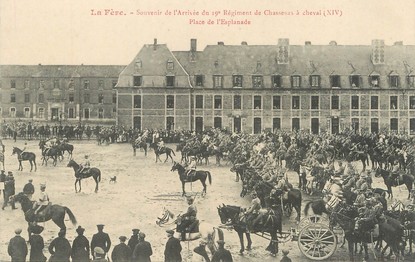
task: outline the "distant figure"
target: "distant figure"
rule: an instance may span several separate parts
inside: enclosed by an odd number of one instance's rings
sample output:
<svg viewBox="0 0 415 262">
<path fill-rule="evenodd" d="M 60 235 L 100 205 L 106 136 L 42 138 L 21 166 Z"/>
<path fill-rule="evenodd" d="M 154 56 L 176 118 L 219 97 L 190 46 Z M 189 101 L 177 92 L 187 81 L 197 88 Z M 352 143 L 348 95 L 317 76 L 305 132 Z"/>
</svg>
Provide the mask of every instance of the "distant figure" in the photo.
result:
<svg viewBox="0 0 415 262">
<path fill-rule="evenodd" d="M 30 227 L 30 231 L 34 234 L 31 235 L 29 239 L 30 247 L 30 257 L 29 261 L 32 262 L 45 262 L 47 259 L 45 255 L 43 254 L 44 244 L 44 240 L 42 236 L 40 234 L 44 231 L 44 227 L 37 225 Z"/>
<path fill-rule="evenodd" d="M 127 239 L 127 237 L 125 236 L 119 236 L 120 244 L 116 245 L 113 250 L 111 256 L 112 262 L 130 262 L 131 260 L 132 255 L 132 251 L 130 248 L 125 242 Z"/>
<path fill-rule="evenodd" d="M 103 231 L 104 226 L 103 224 L 99 224 L 97 225 L 98 233 L 94 234 L 92 239 L 91 242 L 91 249 L 95 251 L 95 247 L 99 247 L 103 249 L 105 253 L 104 256 L 107 254 L 111 246 L 111 241 L 108 234 L 104 232 Z"/>
<path fill-rule="evenodd" d="M 174 237 L 174 231 L 172 230 L 166 230 L 167 236 L 168 236 L 168 240 L 166 243 L 164 254 L 165 259 L 163 260 L 166 262 L 181 262 L 182 260 L 181 254 L 182 248 L 180 241 L 180 240 Z"/>
<path fill-rule="evenodd" d="M 78 234 L 78 236 L 74 239 L 71 252 L 72 262 L 89 262 L 90 260 L 90 248 L 89 241 L 84 235 L 84 233 L 85 229 L 80 226 L 75 230 Z"/>
<path fill-rule="evenodd" d="M 17 234 L 12 238 L 10 239 L 8 247 L 8 253 L 11 258 L 11 262 L 25 262 L 28 251 L 25 239 L 24 238 L 20 236 L 22 229 L 19 228 L 15 230 L 15 234 Z"/>
<path fill-rule="evenodd" d="M 49 262 L 68 262 L 70 261 L 71 251 L 71 246 L 68 240 L 65 238 L 66 234 L 66 230 L 60 230 L 57 238 L 53 239 L 49 246 L 48 250 L 52 256 L 50 257 Z"/>
<path fill-rule="evenodd" d="M 218 249 L 214 254 L 212 257 L 211 262 L 233 262 L 233 259 L 231 253 L 226 249 L 224 247 L 225 242 L 223 240 L 219 240 L 217 241 L 218 245 Z"/>
<path fill-rule="evenodd" d="M 135 248 L 135 247 L 138 243 L 139 241 L 139 237 L 138 235 L 140 231 L 139 229 L 132 229 L 133 234 L 130 238 L 128 242 L 128 245 L 133 252 Z"/>
<path fill-rule="evenodd" d="M 141 232 L 139 234 L 139 241 L 135 248 L 133 252 L 132 261 L 137 262 L 151 262 L 150 256 L 153 254 L 152 250 L 151 245 L 149 242 L 145 241 L 145 237 L 146 237 L 145 233 Z"/>
</svg>

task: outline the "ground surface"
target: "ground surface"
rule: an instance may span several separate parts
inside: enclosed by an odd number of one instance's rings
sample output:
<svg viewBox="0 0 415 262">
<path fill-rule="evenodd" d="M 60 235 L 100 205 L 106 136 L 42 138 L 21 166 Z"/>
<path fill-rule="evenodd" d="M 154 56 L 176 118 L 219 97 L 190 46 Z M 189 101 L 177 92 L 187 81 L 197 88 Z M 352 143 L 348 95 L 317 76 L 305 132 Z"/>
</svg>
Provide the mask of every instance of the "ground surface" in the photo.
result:
<svg viewBox="0 0 415 262">
<path fill-rule="evenodd" d="M 186 210 L 187 206 L 185 198 L 181 197 L 181 185 L 177 172 L 170 172 L 171 162 L 155 164 L 155 156 L 151 150 L 146 158 L 143 152 L 137 151 L 137 157 L 133 156 L 131 147 L 127 144 L 112 144 L 108 146 L 98 146 L 92 141 L 74 141 L 74 161 L 81 162 L 85 154 L 90 154 L 91 165 L 102 170 L 102 178 L 98 193 L 94 193 L 95 184 L 92 178 L 82 180 L 82 193 L 74 193 L 74 171 L 66 166 L 68 161 L 67 157 L 54 168 L 50 162 L 47 167 L 41 166 L 40 151 L 36 141 L 20 141 L 2 140 L 6 147 L 6 171 L 13 171 L 16 182 L 16 192 L 20 192 L 29 178 L 33 179 L 36 190 L 39 190 L 39 183 L 47 182 L 47 191 L 52 202 L 69 207 L 75 215 L 79 224 L 74 227 L 66 216 L 67 237 L 71 243 L 76 236 L 75 228 L 80 225 L 86 229 L 85 234 L 90 241 L 96 230 L 96 224 L 105 224 L 104 232 L 109 233 L 113 246 L 119 243 L 118 237 L 122 235 L 131 236 L 131 228 L 137 228 L 146 233 L 148 241 L 152 244 L 153 252 L 152 261 L 163 261 L 164 246 L 167 239 L 164 228 L 157 226 L 155 221 L 165 207 L 177 214 Z M 232 205 L 249 206 L 250 198 L 239 198 L 241 185 L 235 181 L 235 175 L 229 171 L 229 166 L 215 167 L 213 158 L 211 165 L 198 167 L 212 173 L 213 180 L 212 185 L 208 185 L 206 197 L 202 197 L 198 194 L 195 202 L 198 208 L 198 218 L 214 225 L 220 225 L 217 207 L 223 203 Z M 0 212 L 0 261 L 8 261 L 7 248 L 9 239 L 13 237 L 15 228 L 20 227 L 24 230 L 22 236 L 27 239 L 27 224 L 18 203 L 19 210 L 13 210 L 9 207 Z M 235 232 L 225 231 L 225 246 L 231 250 L 235 261 L 279 261 L 282 256 L 280 251 L 276 258 L 270 256 L 264 249 L 269 241 L 257 236 L 252 236 L 253 248 L 242 256 L 238 255 L 239 241 Z M 16 156 L 10 156 L 13 145 L 22 148 L 26 146 L 26 151 L 36 152 L 38 168 L 37 172 L 29 172 L 30 166 L 28 162 L 23 162 L 24 172 L 17 171 L 18 163 Z M 280 245 L 280 249 L 289 249 L 291 261 L 309 261 L 298 251 L 297 242 L 288 242 Z M 182 255 L 185 261 L 202 261 L 201 257 L 191 252 L 200 241 L 193 241 L 188 244 L 182 243 L 183 248 Z M 47 246 L 60 230 L 52 221 L 45 222 L 45 230 L 42 234 Z M 330 261 L 346 261 L 347 255 L 346 247 L 342 247 L 331 257 Z M 291 227 L 295 227 L 295 211 L 290 219 L 284 218 L 283 230 L 288 231 Z M 188 183 L 185 190 L 194 195 L 202 190 L 201 184 L 197 182 L 192 185 L 193 193 Z M 406 189 L 393 188 L 395 195 L 402 200 L 406 198 Z M 295 173 L 290 173 L 291 180 L 295 186 L 298 180 Z M 109 184 L 109 178 L 117 175 L 117 183 Z M 379 179 L 375 179 L 375 185 L 385 188 Z M 180 161 L 180 153 L 176 152 L 175 160 Z M 174 149 L 176 145 L 167 145 Z M 45 255 L 50 256 L 45 248 Z M 310 198 L 304 196 L 305 202 Z"/>
</svg>

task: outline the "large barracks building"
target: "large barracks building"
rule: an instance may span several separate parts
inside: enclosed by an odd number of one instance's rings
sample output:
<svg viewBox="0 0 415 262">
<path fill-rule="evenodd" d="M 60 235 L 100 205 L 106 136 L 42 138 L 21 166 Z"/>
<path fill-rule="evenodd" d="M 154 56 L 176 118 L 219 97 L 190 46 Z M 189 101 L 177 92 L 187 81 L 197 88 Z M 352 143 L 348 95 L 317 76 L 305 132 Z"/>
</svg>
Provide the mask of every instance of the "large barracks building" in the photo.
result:
<svg viewBox="0 0 415 262">
<path fill-rule="evenodd" d="M 3 118 L 19 118 L 54 119 L 61 111 L 79 121 L 105 120 L 110 123 L 138 128 L 187 129 L 200 131 L 212 128 L 225 128 L 229 130 L 256 133 L 266 130 L 308 130 L 314 133 L 326 132 L 335 133 L 347 128 L 360 132 L 397 132 L 415 134 L 415 46 L 405 46 L 401 41 L 387 46 L 383 40 L 373 40 L 370 45 L 339 45 L 334 41 L 324 45 L 312 45 L 309 41 L 302 45 L 290 45 L 288 39 L 279 39 L 274 45 L 253 45 L 243 42 L 239 45 L 227 45 L 223 42 L 205 47 L 202 51 L 198 51 L 196 39 L 191 39 L 189 51 L 172 51 L 164 44 L 158 44 L 156 38 L 153 44 L 144 45 L 128 66 L 116 66 L 53 66 L 48 70 L 41 71 L 42 66 L 1 66 L 1 111 Z M 49 95 L 43 99 L 43 115 L 39 114 L 40 102 L 31 96 L 27 101 L 27 92 L 39 99 L 41 81 L 44 81 L 43 92 Z M 74 97 L 71 107 L 69 86 L 72 80 L 76 82 L 73 88 Z M 56 80 L 66 88 L 60 88 L 60 98 L 56 99 L 57 90 L 55 84 Z M 87 70 L 76 74 L 74 69 L 83 67 Z M 26 80 L 31 85 L 30 93 L 26 88 Z M 90 89 L 85 88 L 85 81 L 89 81 Z M 100 99 L 100 94 L 104 94 L 104 100 Z M 62 69 L 66 74 L 59 74 Z M 90 98 L 85 97 L 89 92 Z M 69 112 L 70 107 L 74 113 Z"/>
</svg>

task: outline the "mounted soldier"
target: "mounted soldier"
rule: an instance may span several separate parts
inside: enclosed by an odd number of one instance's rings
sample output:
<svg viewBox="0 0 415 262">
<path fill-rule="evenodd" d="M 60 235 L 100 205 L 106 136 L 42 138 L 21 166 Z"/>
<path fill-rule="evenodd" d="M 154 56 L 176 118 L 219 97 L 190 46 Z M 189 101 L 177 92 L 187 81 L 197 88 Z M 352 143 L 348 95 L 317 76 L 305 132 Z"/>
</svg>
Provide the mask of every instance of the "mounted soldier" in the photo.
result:
<svg viewBox="0 0 415 262">
<path fill-rule="evenodd" d="M 79 165 L 78 174 L 82 174 L 84 172 L 88 172 L 88 171 L 90 167 L 89 155 L 85 155 L 84 157 L 85 159 L 84 163 L 82 163 Z"/>
<path fill-rule="evenodd" d="M 41 184 L 40 187 L 40 191 L 35 203 L 33 207 L 34 213 L 34 215 L 37 215 L 39 212 L 44 210 L 49 204 L 50 203 L 48 195 L 45 191 L 46 189 L 46 184 Z"/>
<path fill-rule="evenodd" d="M 391 176 L 392 181 L 396 181 L 398 185 L 399 180 L 403 180 L 403 172 L 400 172 L 399 160 L 395 160 L 394 164 L 390 173 L 390 178 Z"/>
<path fill-rule="evenodd" d="M 355 230 L 358 234 L 362 234 L 362 229 L 363 231 L 366 227 L 369 232 L 373 231 L 373 237 L 377 237 L 379 234 L 379 219 L 382 213 L 382 204 L 375 198 L 373 197 L 366 200 L 366 204 L 365 207 L 361 207 L 359 210 L 359 217 L 356 218 L 355 226 Z M 367 227 L 362 226 L 365 224 L 369 225 Z"/>
<path fill-rule="evenodd" d="M 359 190 L 363 190 L 365 192 L 369 189 L 369 185 L 367 181 L 368 178 L 367 173 L 365 170 L 361 175 L 360 178 L 356 183 L 355 191 L 357 194 Z"/>
<path fill-rule="evenodd" d="M 196 156 L 192 156 L 191 159 L 191 160 L 187 167 L 188 168 L 186 172 L 186 180 L 190 181 L 191 176 L 193 176 L 195 174 L 196 170 L 197 163 Z"/>
<path fill-rule="evenodd" d="M 178 224 L 179 228 L 178 229 L 179 232 L 181 232 L 181 240 L 184 241 L 186 240 L 186 233 L 189 233 L 198 232 L 197 226 L 199 221 L 198 222 L 197 215 L 197 208 L 194 204 L 194 198 L 190 196 L 187 199 L 188 206 L 187 211 L 183 214 L 181 216 L 181 220 Z"/>
<path fill-rule="evenodd" d="M 329 210 L 333 210 L 343 199 L 343 193 L 342 184 L 343 182 L 341 178 L 332 176 L 329 183 L 328 182 L 323 190 L 323 193 L 325 193 L 325 197 L 324 197 L 326 204 L 326 209 Z"/>
<path fill-rule="evenodd" d="M 253 199 L 252 199 L 250 207 L 244 212 L 245 218 L 246 216 L 247 230 L 249 231 L 253 230 L 255 225 L 254 220 L 258 216 L 259 212 L 260 209 L 262 208 L 260 199 L 259 198 L 257 194 L 258 193 L 254 191 L 252 194 Z"/>
<path fill-rule="evenodd" d="M 162 137 L 161 139 L 160 137 L 160 141 L 158 143 L 158 149 L 159 151 L 163 149 L 164 147 L 165 149 L 165 144 Z"/>
</svg>

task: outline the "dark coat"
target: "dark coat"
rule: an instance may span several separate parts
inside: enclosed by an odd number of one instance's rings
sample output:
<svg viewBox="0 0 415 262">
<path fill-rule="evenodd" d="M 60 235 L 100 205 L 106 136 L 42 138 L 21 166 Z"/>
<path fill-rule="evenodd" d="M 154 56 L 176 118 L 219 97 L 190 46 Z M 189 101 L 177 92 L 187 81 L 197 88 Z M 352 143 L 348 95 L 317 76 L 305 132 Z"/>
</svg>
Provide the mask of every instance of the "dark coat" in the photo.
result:
<svg viewBox="0 0 415 262">
<path fill-rule="evenodd" d="M 137 245 L 139 241 L 138 239 L 138 235 L 132 235 L 128 242 L 128 246 L 130 247 L 133 252 L 134 250 L 136 245 Z"/>
<path fill-rule="evenodd" d="M 88 239 L 83 235 L 78 235 L 74 240 L 72 246 L 71 254 L 72 260 L 74 262 L 89 262 L 90 260 L 89 256 L 90 252 L 90 247 Z"/>
<path fill-rule="evenodd" d="M 34 185 L 32 183 L 28 183 L 24 186 L 23 191 L 23 193 L 26 194 L 33 194 L 35 191 Z"/>
<path fill-rule="evenodd" d="M 37 234 L 32 234 L 29 239 L 30 247 L 30 262 L 43 262 L 47 260 L 46 256 L 43 254 L 44 242 L 43 238 L 42 236 Z"/>
<path fill-rule="evenodd" d="M 11 259 L 12 262 L 17 262 L 26 261 L 26 258 L 28 251 L 25 239 L 18 235 L 14 236 L 16 237 L 11 238 L 8 247 L 8 254 L 10 255 Z"/>
<path fill-rule="evenodd" d="M 230 252 L 230 251 L 227 250 L 223 248 L 219 247 L 219 248 L 214 254 L 212 257 L 211 262 L 233 262 L 232 256 Z"/>
<path fill-rule="evenodd" d="M 170 237 L 166 243 L 164 254 L 165 258 L 164 262 L 181 262 L 182 260 L 181 253 L 182 247 L 179 239 L 178 239 L 174 237 Z"/>
<path fill-rule="evenodd" d="M 132 261 L 137 262 L 151 262 L 150 256 L 152 255 L 152 250 L 151 245 L 149 242 L 142 240 L 137 244 L 133 252 Z"/>
<path fill-rule="evenodd" d="M 66 238 L 62 237 L 58 237 L 54 239 L 53 239 L 49 246 L 49 251 L 52 255 L 49 261 L 52 262 L 69 262 L 71 253 L 71 247 L 69 242 Z"/>
<path fill-rule="evenodd" d="M 99 232 L 95 234 L 94 234 L 92 239 L 91 242 L 91 248 L 92 252 L 95 248 L 96 247 L 101 247 L 107 254 L 111 246 L 111 241 L 108 234 L 103 232 Z"/>
<path fill-rule="evenodd" d="M 116 245 L 113 250 L 111 256 L 111 258 L 113 262 L 130 262 L 131 260 L 132 255 L 132 251 L 129 246 L 124 243 L 119 243 L 121 244 Z"/>
</svg>

